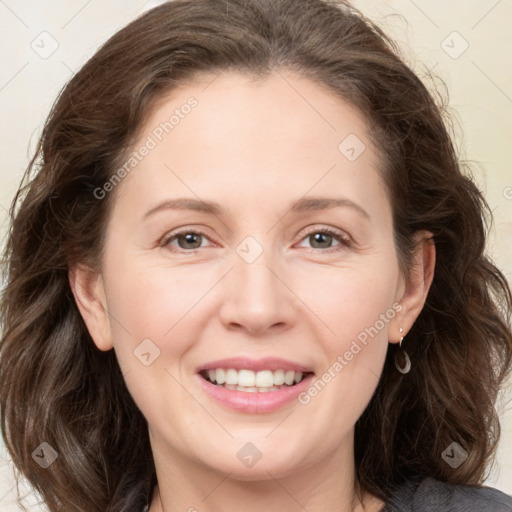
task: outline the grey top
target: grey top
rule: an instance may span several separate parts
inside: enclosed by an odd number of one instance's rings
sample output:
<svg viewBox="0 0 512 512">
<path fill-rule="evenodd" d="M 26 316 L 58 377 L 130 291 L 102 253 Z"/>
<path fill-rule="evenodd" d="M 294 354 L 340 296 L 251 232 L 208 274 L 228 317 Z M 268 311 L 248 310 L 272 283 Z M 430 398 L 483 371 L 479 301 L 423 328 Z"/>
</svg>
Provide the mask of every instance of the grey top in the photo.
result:
<svg viewBox="0 0 512 512">
<path fill-rule="evenodd" d="M 410 482 L 402 486 L 388 502 L 381 512 L 512 512 L 512 496 L 490 487 L 481 487 L 466 485 L 452 485 L 429 477 L 416 484 Z M 147 505 L 142 512 L 148 512 Z"/>
<path fill-rule="evenodd" d="M 482 486 L 458 485 L 449 484 L 429 477 L 416 484 L 410 482 L 402 486 L 388 502 L 381 512 L 512 512 L 512 497 L 494 488 Z"/>
</svg>

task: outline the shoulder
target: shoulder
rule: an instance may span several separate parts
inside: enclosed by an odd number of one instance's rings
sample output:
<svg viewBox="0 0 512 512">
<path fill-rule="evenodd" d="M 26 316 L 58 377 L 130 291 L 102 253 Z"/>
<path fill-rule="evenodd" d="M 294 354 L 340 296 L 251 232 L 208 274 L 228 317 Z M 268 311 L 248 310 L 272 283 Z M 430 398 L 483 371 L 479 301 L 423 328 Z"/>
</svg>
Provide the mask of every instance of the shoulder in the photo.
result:
<svg viewBox="0 0 512 512">
<path fill-rule="evenodd" d="M 384 510 L 391 512 L 480 512 L 512 512 L 512 496 L 492 487 L 467 485 L 454 485 L 428 477 L 417 483 L 409 482 L 401 486 L 390 500 Z"/>
</svg>

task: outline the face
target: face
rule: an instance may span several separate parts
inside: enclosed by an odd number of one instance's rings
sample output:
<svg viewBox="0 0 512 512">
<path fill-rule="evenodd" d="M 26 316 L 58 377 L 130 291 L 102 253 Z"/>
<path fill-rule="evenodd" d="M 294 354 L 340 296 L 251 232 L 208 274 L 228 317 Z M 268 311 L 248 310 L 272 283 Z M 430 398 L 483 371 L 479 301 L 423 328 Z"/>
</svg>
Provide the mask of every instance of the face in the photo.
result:
<svg viewBox="0 0 512 512">
<path fill-rule="evenodd" d="M 78 277 L 73 286 L 91 290 L 81 296 L 81 310 L 95 343 L 102 350 L 114 349 L 133 398 L 148 421 L 154 456 L 214 469 L 241 479 L 278 477 L 351 452 L 354 425 L 368 403 L 378 383 L 389 341 L 398 341 L 400 325 L 408 330 L 420 308 L 400 273 L 393 238 L 391 207 L 377 169 L 378 160 L 361 113 L 317 84 L 290 74 L 273 74 L 259 83 L 240 74 L 226 72 L 218 76 L 204 76 L 163 98 L 151 114 L 133 148 L 138 160 L 112 192 L 108 185 L 100 192 L 116 194 L 108 226 L 102 272 L 91 281 Z M 207 382 L 208 377 L 237 382 L 227 387 Z M 252 466 L 249 458 L 259 453 L 263 457 Z"/>
</svg>

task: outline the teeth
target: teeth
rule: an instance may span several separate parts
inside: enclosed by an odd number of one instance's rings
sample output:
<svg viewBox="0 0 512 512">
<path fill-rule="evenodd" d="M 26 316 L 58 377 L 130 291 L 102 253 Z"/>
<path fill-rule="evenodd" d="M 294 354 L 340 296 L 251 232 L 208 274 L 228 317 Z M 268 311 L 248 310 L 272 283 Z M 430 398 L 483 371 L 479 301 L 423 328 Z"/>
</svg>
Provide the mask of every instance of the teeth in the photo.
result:
<svg viewBox="0 0 512 512">
<path fill-rule="evenodd" d="M 273 372 L 274 378 L 274 385 L 279 386 L 284 384 L 285 380 L 285 371 L 283 370 L 277 370 Z"/>
<path fill-rule="evenodd" d="M 243 369 L 238 372 L 238 384 L 239 386 L 243 386 L 249 388 L 251 388 L 255 386 L 256 380 L 256 376 L 254 372 L 249 370 Z"/>
<path fill-rule="evenodd" d="M 237 385 L 238 383 L 238 374 L 236 370 L 232 369 L 228 369 L 226 372 L 226 384 Z"/>
<path fill-rule="evenodd" d="M 213 378 L 211 378 L 212 382 L 217 382 L 218 384 L 222 384 L 226 382 L 226 373 L 223 369 L 220 369 L 216 370 L 212 370 L 213 374 Z"/>
<path fill-rule="evenodd" d="M 283 385 L 290 386 L 300 382 L 305 375 L 301 372 L 296 372 L 292 370 L 264 370 L 256 372 L 245 369 L 237 370 L 232 368 L 226 369 L 211 369 L 206 372 L 209 380 L 213 383 L 220 385 L 224 384 L 224 387 L 231 389 L 243 388 L 242 391 L 255 392 L 265 392 L 280 389 Z"/>
</svg>

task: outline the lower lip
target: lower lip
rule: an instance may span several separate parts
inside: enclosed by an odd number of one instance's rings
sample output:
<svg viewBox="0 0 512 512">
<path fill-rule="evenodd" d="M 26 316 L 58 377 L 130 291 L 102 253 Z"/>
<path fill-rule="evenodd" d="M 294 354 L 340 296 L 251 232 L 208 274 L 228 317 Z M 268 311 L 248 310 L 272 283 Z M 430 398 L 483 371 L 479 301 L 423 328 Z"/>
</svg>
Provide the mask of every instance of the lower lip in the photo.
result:
<svg viewBox="0 0 512 512">
<path fill-rule="evenodd" d="M 196 373 L 196 377 L 203 388 L 212 399 L 220 404 L 238 412 L 253 414 L 270 413 L 275 411 L 295 400 L 299 394 L 307 389 L 313 379 L 314 374 L 309 374 L 298 384 L 274 391 L 262 392 L 247 392 L 235 390 L 231 390 L 224 387 L 213 384 L 205 379 L 200 375 Z"/>
</svg>

